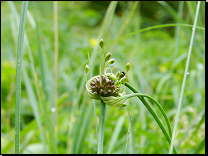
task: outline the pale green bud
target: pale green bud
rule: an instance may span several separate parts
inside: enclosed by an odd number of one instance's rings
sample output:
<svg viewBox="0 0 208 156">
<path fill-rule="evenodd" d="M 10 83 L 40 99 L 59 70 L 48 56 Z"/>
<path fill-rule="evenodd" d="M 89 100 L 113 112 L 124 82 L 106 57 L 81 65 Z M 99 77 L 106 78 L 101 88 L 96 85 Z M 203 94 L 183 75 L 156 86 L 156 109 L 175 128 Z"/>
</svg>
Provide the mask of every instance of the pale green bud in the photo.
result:
<svg viewBox="0 0 208 156">
<path fill-rule="evenodd" d="M 108 64 L 112 64 L 116 61 L 114 59 L 110 59 L 112 60 L 109 60 Z"/>
<path fill-rule="evenodd" d="M 86 63 L 85 69 L 86 75 L 89 71 L 89 67 Z"/>
<path fill-rule="evenodd" d="M 102 38 L 99 43 L 101 48 L 103 49 L 105 44 L 104 45 L 104 40 Z"/>
<path fill-rule="evenodd" d="M 110 59 L 112 55 L 110 52 L 106 54 L 104 60 L 105 58 L 105 61 L 111 60 Z"/>
<path fill-rule="evenodd" d="M 125 67 L 125 70 L 128 71 L 129 71 L 130 67 L 130 64 L 128 62 Z"/>
<path fill-rule="evenodd" d="M 117 80 L 116 76 L 112 73 L 107 73 L 106 75 L 108 76 L 110 80 L 115 81 Z"/>
</svg>

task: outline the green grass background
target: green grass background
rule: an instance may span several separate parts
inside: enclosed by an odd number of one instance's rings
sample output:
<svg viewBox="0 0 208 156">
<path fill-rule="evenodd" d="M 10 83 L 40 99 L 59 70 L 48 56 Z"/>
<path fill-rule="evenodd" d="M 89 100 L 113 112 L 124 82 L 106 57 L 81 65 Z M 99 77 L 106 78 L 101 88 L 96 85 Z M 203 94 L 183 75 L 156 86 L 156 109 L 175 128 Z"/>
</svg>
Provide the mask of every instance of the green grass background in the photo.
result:
<svg viewBox="0 0 208 156">
<path fill-rule="evenodd" d="M 103 20 L 110 2 L 58 2 L 58 33 L 59 37 L 58 72 L 58 101 L 57 105 L 58 121 L 57 126 L 59 131 L 55 131 L 55 113 L 51 110 L 55 107 L 54 100 L 54 31 L 53 2 L 29 2 L 25 29 L 27 36 L 24 43 L 21 90 L 20 119 L 20 153 L 96 153 L 97 149 L 97 140 L 93 101 L 87 93 L 85 86 L 84 68 L 88 61 L 88 52 L 91 57 L 98 41 L 100 32 L 105 42 L 105 52 L 111 52 L 115 60 L 114 64 L 123 72 L 128 61 L 132 66 L 128 74 L 128 81 L 140 92 L 151 96 L 159 102 L 167 113 L 173 128 L 185 67 L 192 31 L 191 27 L 179 26 L 163 27 L 134 34 L 122 39 L 126 35 L 151 26 L 180 23 L 193 25 L 196 10 L 197 2 L 141 2 L 137 4 L 133 2 L 118 2 L 115 11 L 102 30 Z M 137 98 L 132 98 L 126 102 L 130 105 L 126 108 L 119 108 L 106 106 L 106 113 L 104 139 L 104 153 L 140 153 L 151 154 L 168 153 L 169 145 L 158 126 L 144 106 Z M 204 29 L 197 28 L 194 41 L 188 74 L 174 146 L 178 147 L 178 152 L 186 154 L 193 153 L 205 153 L 205 112 L 205 33 Z M 14 153 L 15 97 L 15 83 L 19 20 L 21 9 L 21 2 L 1 2 L 1 154 Z M 201 3 L 197 26 L 205 28 L 205 1 Z M 93 64 L 94 69 L 93 76 L 99 75 L 99 66 L 102 55 L 101 48 L 95 51 L 97 56 Z M 95 101 L 97 119 L 99 123 L 99 101 Z M 157 108 L 153 105 L 157 113 L 162 116 Z M 126 94 L 130 93 L 129 89 L 125 89 Z"/>
</svg>

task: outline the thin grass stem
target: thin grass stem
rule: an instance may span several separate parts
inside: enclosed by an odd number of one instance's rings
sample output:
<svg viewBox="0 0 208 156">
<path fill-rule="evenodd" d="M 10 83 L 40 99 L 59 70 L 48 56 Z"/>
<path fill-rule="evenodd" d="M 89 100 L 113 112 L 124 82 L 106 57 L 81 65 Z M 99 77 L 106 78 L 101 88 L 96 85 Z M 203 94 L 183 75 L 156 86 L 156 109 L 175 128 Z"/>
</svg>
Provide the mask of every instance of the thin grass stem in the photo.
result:
<svg viewBox="0 0 208 156">
<path fill-rule="evenodd" d="M 24 36 L 25 28 L 26 18 L 28 3 L 28 1 L 23 1 L 22 4 L 21 15 L 20 19 L 19 34 L 18 41 L 17 58 L 16 75 L 16 95 L 15 112 L 15 154 L 19 154 L 20 150 L 19 148 L 20 144 L 20 112 L 21 94 L 21 75 L 22 57 L 23 50 Z"/>
<path fill-rule="evenodd" d="M 175 122 L 172 136 L 171 143 L 169 150 L 169 154 L 171 154 L 173 149 L 174 142 L 176 135 L 176 131 L 178 124 L 180 113 L 182 103 L 183 95 L 185 88 L 186 81 L 188 73 L 190 61 L 191 54 L 194 40 L 195 33 L 197 21 L 200 7 L 201 1 L 198 1 L 197 7 L 196 14 L 193 27 L 192 30 L 193 30 L 192 33 L 189 49 L 188 55 L 186 63 L 186 67 L 185 68 L 183 80 L 182 84 L 181 91 L 179 99 L 178 108 L 177 110 Z"/>
<path fill-rule="evenodd" d="M 175 23 L 173 24 L 167 24 L 157 25 L 141 29 L 137 31 L 135 31 L 124 36 L 118 39 L 111 42 L 108 47 L 105 48 L 107 48 L 113 44 L 124 39 L 129 37 L 137 33 L 145 32 L 146 31 L 156 29 L 168 27 L 180 26 L 185 27 L 193 27 L 193 25 L 185 24 Z M 197 29 L 200 29 L 205 31 L 205 28 L 196 26 Z"/>
<path fill-rule="evenodd" d="M 55 132 L 57 135 L 58 129 L 58 110 L 57 106 L 58 92 L 58 3 L 59 2 L 55 1 L 53 3 L 54 9 L 53 7 L 54 11 L 54 97 L 55 111 L 56 109 L 55 114 Z"/>
</svg>

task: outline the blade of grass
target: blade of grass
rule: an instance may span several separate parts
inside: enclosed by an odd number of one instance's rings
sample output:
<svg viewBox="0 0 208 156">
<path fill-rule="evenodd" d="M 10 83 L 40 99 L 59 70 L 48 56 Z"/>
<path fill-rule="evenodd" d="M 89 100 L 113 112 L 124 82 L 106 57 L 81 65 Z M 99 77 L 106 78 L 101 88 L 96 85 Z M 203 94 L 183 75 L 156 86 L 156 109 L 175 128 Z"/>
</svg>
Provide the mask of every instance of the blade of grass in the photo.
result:
<svg viewBox="0 0 208 156">
<path fill-rule="evenodd" d="M 27 36 L 27 34 L 25 31 L 24 37 L 25 45 L 28 51 L 29 58 L 30 64 L 30 68 L 32 72 L 32 77 L 34 81 L 34 82 L 38 82 L 38 80 L 34 80 L 37 78 L 35 68 L 33 56 L 31 50 Z M 31 102 L 34 114 L 39 128 L 41 134 L 41 138 L 43 142 L 44 147 L 45 146 L 44 150 L 46 150 L 45 152 L 46 154 L 47 152 L 46 144 L 44 136 L 44 133 L 40 124 L 41 122 L 39 117 L 40 113 L 38 112 L 39 115 L 38 116 L 34 108 L 37 107 L 34 105 L 33 99 Z M 8 2 L 8 3 L 13 14 L 12 14 L 14 18 L 14 20 L 17 22 L 14 22 L 13 21 L 12 19 L 11 22 L 12 23 L 13 22 L 13 23 L 12 30 L 15 31 L 16 29 L 15 24 L 16 26 L 19 22 L 19 16 L 16 8 L 13 2 L 11 1 Z M 38 89 L 38 85 L 37 83 L 33 83 L 35 84 L 35 91 L 36 91 L 38 96 L 37 97 L 38 100 L 40 98 L 40 94 Z M 34 20 L 33 21 L 35 20 L 31 19 L 33 17 L 29 17 L 32 15 L 28 16 L 29 21 L 30 20 Z M 27 11 L 27 16 L 29 13 L 29 11 Z M 35 22 L 33 25 L 35 26 Z M 32 98 L 34 99 L 36 97 Z M 23 71 L 24 73 L 24 70 Z M 31 98 L 30 99 L 31 101 Z"/>
<path fill-rule="evenodd" d="M 177 110 L 175 122 L 172 136 L 171 143 L 169 150 L 169 154 L 171 154 L 173 149 L 174 142 L 176 134 L 176 131 L 178 124 L 180 113 L 182 102 L 183 95 L 185 87 L 187 77 L 187 73 L 189 69 L 190 60 L 193 44 L 195 33 L 197 21 L 200 7 L 201 1 L 198 1 L 196 13 L 194 22 L 192 34 L 189 48 L 188 55 L 186 63 L 186 67 L 185 68 L 183 80 L 182 84 L 181 91 L 179 99 L 178 108 Z"/>
<path fill-rule="evenodd" d="M 58 153 L 57 148 L 57 141 L 54 132 L 55 125 L 53 121 L 55 120 L 54 113 L 58 110 L 52 111 L 51 112 L 52 121 L 51 119 L 47 117 L 48 115 L 47 111 L 52 109 L 48 109 L 50 108 L 54 108 L 53 91 L 52 87 L 51 86 L 53 82 L 52 82 L 50 69 L 48 67 L 48 59 L 46 56 L 45 51 L 43 51 L 41 46 L 40 39 L 40 30 L 37 15 L 37 8 L 38 2 L 36 2 L 35 5 L 35 13 L 36 31 L 36 39 L 39 57 L 40 69 L 41 73 L 41 77 L 42 86 L 41 88 L 39 87 L 44 96 L 42 97 L 41 95 L 40 104 L 43 108 L 43 112 L 45 123 L 49 133 L 51 141 L 49 142 L 51 146 L 50 147 L 51 151 L 52 151 L 57 154 Z M 50 107 L 47 107 L 48 101 L 50 101 Z"/>
<path fill-rule="evenodd" d="M 177 26 L 175 32 L 175 46 L 176 44 L 175 48 L 175 52 L 174 53 L 176 57 L 178 53 L 179 41 L 179 36 L 180 26 Z M 178 12 L 178 16 L 181 18 L 182 17 L 182 13 L 184 4 L 184 1 L 180 1 L 179 4 Z"/>
<path fill-rule="evenodd" d="M 70 126 L 69 137 L 71 137 L 74 139 L 70 141 L 73 141 L 73 144 L 72 142 L 70 143 L 72 147 L 71 146 L 72 150 L 72 151 L 70 152 L 74 154 L 77 148 L 77 143 L 78 139 L 77 138 L 79 137 L 79 133 L 76 133 L 79 131 L 77 127 L 78 126 L 79 126 L 77 122 L 78 118 L 79 114 L 79 109 L 78 104 L 79 106 L 79 101 L 81 100 L 82 96 L 82 92 L 84 88 L 85 81 L 85 77 L 83 77 L 85 76 L 81 77 L 81 81 L 80 86 L 76 95 L 75 94 L 76 98 L 76 99 L 73 100 L 70 117 L 71 118 L 70 122 Z M 74 119 L 76 122 L 75 122 L 71 119 Z M 84 76 L 84 73 L 83 74 Z"/>
<path fill-rule="evenodd" d="M 89 105 L 87 109 L 88 110 L 84 110 L 84 109 L 82 110 L 87 112 L 86 113 L 85 112 L 86 116 L 80 120 L 84 122 L 81 123 L 81 126 L 78 140 L 77 144 L 77 148 L 75 152 L 76 153 L 82 153 L 82 152 L 84 148 L 83 149 L 83 144 L 85 139 L 84 139 L 86 136 L 87 130 L 90 124 L 90 121 L 92 117 L 92 113 L 91 113 L 93 109 L 93 105 Z M 85 97 L 87 97 L 87 94 L 85 94 Z M 84 114 L 83 111 L 82 113 Z"/>
<path fill-rule="evenodd" d="M 58 126 L 57 122 L 58 118 L 58 110 L 57 106 L 58 92 L 58 3 L 59 2 L 55 1 L 53 3 L 54 9 L 53 7 L 54 13 L 54 97 L 55 111 L 56 109 L 55 114 L 55 134 L 57 135 L 58 130 Z"/>
<path fill-rule="evenodd" d="M 195 150 L 194 154 L 199 154 L 199 152 L 203 149 L 201 148 L 205 147 L 205 136 L 203 139 L 196 150 Z"/>
<path fill-rule="evenodd" d="M 204 124 L 205 116 L 205 111 L 204 114 L 203 114 L 201 119 L 199 123 L 197 125 L 195 130 L 190 138 L 190 140 L 193 138 L 198 131 L 198 130 L 200 127 L 203 122 Z"/>
<path fill-rule="evenodd" d="M 167 27 L 181 26 L 182 27 L 193 27 L 193 25 L 185 24 L 178 24 L 180 23 L 176 24 L 175 23 L 173 24 L 166 24 L 153 26 L 141 29 L 137 31 L 135 31 L 124 36 L 118 39 L 111 42 L 107 48 L 113 44 L 124 39 L 133 35 L 137 33 L 139 33 L 150 30 L 162 28 Z M 200 29 L 205 31 L 205 28 L 196 26 L 196 28 Z"/>
<path fill-rule="evenodd" d="M 16 94 L 15 111 L 15 154 L 19 154 L 20 133 L 20 112 L 21 94 L 21 75 L 22 57 L 23 50 L 24 36 L 25 28 L 26 18 L 28 3 L 28 1 L 23 1 L 22 4 L 21 14 L 19 30 L 18 45 L 17 54 L 17 58 L 16 75 Z"/>
<path fill-rule="evenodd" d="M 40 41 L 39 26 L 37 15 L 37 12 L 35 8 L 36 13 L 35 14 L 36 30 L 36 37 L 38 52 L 39 58 L 38 56 L 39 60 L 41 73 L 41 78 L 40 76 L 42 84 L 42 89 L 44 94 L 44 98 L 47 100 L 48 98 L 46 92 L 46 75 L 47 77 L 46 73 L 45 60 L 44 62 L 43 53 L 41 47 Z"/>
<path fill-rule="evenodd" d="M 188 129 L 187 129 L 185 134 L 183 136 L 179 142 L 177 146 L 177 149 L 179 149 L 180 145 L 182 142 L 187 136 L 190 131 L 197 122 L 201 117 L 201 116 L 205 114 L 205 111 L 202 111 L 191 124 Z"/>
<path fill-rule="evenodd" d="M 123 24 L 120 29 L 118 33 L 117 38 L 120 38 L 124 31 L 128 25 L 134 14 L 136 10 L 137 6 L 139 2 L 140 1 L 135 1 L 128 16 L 123 23 Z M 114 44 L 111 49 L 110 51 L 112 52 L 114 47 L 115 47 L 115 44 Z"/>
<path fill-rule="evenodd" d="M 30 102 L 31 106 L 33 110 L 34 115 L 38 125 L 38 127 L 40 131 L 40 135 L 44 145 L 44 152 L 47 153 L 47 149 L 46 145 L 45 136 L 43 131 L 41 122 L 40 117 L 39 108 L 38 110 L 37 102 L 32 86 L 30 81 L 26 70 L 24 66 L 23 67 L 23 75 L 24 79 L 27 92 Z"/>
<path fill-rule="evenodd" d="M 8 135 L 2 132 L 1 131 L 1 136 L 3 136 L 12 142 L 15 143 L 15 140 Z M 20 143 L 20 147 L 31 154 L 35 154 L 33 152 L 29 150 L 26 146 Z M 2 151 L 2 150 L 1 148 L 1 153 L 6 153 Z"/>
<path fill-rule="evenodd" d="M 124 116 L 120 116 L 117 122 L 112 135 L 107 149 L 108 149 L 106 154 L 110 154 L 112 151 L 118 139 L 118 137 L 121 131 L 121 129 L 124 123 L 124 118 L 125 120 Z"/>
</svg>

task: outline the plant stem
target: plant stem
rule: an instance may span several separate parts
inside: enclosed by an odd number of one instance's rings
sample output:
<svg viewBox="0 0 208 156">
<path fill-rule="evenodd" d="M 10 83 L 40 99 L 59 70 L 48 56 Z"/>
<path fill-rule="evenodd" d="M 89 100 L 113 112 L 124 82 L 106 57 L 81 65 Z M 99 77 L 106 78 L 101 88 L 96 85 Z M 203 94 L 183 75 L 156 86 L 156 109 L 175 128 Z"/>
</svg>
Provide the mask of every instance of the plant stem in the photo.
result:
<svg viewBox="0 0 208 156">
<path fill-rule="evenodd" d="M 154 118 L 155 120 L 158 124 L 163 133 L 167 140 L 169 144 L 171 143 L 171 139 L 170 136 L 165 129 L 163 125 L 154 111 L 151 107 L 146 101 L 144 98 L 145 97 L 138 96 L 138 97 L 142 102 Z M 134 93 L 138 93 L 138 91 L 136 91 L 136 89 L 128 83 L 125 83 L 125 86 L 132 90 Z M 173 148 L 175 154 L 176 154 L 178 153 L 175 147 L 174 146 L 174 150 Z"/>
<path fill-rule="evenodd" d="M 183 80 L 181 88 L 180 96 L 177 110 L 176 115 L 174 127 L 173 131 L 172 138 L 169 150 L 169 154 L 172 154 L 173 147 L 175 138 L 176 136 L 176 132 L 177 128 L 180 115 L 180 113 L 182 102 L 183 95 L 185 88 L 186 81 L 188 73 L 190 61 L 191 54 L 194 40 L 195 33 L 197 21 L 200 7 L 201 1 L 198 1 L 196 13 L 194 23 L 192 30 L 194 31 L 192 31 L 192 35 L 191 37 L 189 49 L 186 63 L 184 74 Z"/>
<path fill-rule="evenodd" d="M 105 121 L 105 108 L 106 104 L 101 100 L 100 113 L 99 129 L 98 140 L 98 147 L 97 154 L 103 154 L 103 147 L 104 135 Z"/>
<path fill-rule="evenodd" d="M 20 137 L 20 112 L 21 94 L 21 74 L 22 56 L 23 50 L 24 36 L 25 28 L 26 18 L 28 3 L 28 1 L 23 1 L 22 4 L 21 14 L 19 30 L 18 44 L 17 57 L 16 75 L 16 95 L 15 112 L 15 154 L 19 154 L 20 150 L 19 151 Z"/>
<path fill-rule="evenodd" d="M 58 97 L 58 2 L 56 1 L 53 2 L 54 12 L 54 97 L 55 111 L 56 109 L 55 114 L 55 134 L 57 138 L 58 128 L 58 109 L 57 105 Z"/>
</svg>

